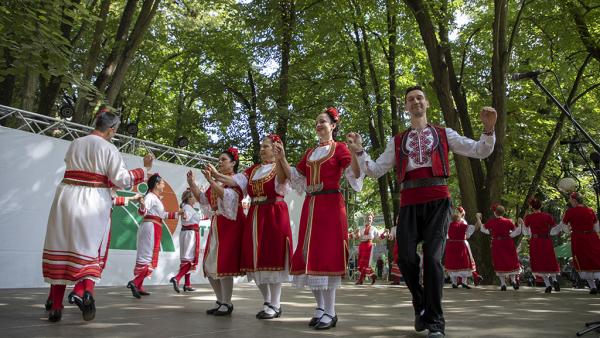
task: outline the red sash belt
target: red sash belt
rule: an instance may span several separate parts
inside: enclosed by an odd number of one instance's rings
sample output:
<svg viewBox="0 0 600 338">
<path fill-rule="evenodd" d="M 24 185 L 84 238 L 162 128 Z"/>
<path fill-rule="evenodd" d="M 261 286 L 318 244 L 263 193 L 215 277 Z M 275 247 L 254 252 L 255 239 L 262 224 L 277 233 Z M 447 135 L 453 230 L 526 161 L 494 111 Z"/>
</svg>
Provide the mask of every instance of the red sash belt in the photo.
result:
<svg viewBox="0 0 600 338">
<path fill-rule="evenodd" d="M 199 230 L 199 225 L 197 224 L 191 224 L 189 225 L 182 225 L 182 231 L 186 231 Z"/>
<path fill-rule="evenodd" d="M 145 215 L 143 219 L 143 222 L 148 222 L 157 223 L 161 224 L 163 219 L 157 216 L 149 215 Z"/>
<path fill-rule="evenodd" d="M 92 187 L 99 188 L 110 188 L 110 182 L 108 177 L 103 175 L 89 172 L 72 170 L 73 171 L 65 171 L 64 177 L 62 183 L 71 185 Z"/>
</svg>

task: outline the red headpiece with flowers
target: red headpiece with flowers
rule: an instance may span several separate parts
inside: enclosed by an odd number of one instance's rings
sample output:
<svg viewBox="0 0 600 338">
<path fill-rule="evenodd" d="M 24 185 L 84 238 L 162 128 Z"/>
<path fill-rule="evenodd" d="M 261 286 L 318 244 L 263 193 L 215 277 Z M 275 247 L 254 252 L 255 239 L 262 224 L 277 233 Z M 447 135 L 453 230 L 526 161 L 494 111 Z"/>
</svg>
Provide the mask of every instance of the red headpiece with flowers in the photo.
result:
<svg viewBox="0 0 600 338">
<path fill-rule="evenodd" d="M 529 199 L 528 203 L 533 209 L 537 209 L 536 210 L 541 208 L 541 203 L 539 199 L 533 197 Z"/>
<path fill-rule="evenodd" d="M 280 142 L 281 143 L 282 141 L 279 135 L 273 133 L 268 135 L 267 134 L 267 139 L 268 138 L 274 143 Z"/>
<path fill-rule="evenodd" d="M 239 159 L 239 154 L 238 149 L 234 147 L 231 147 L 227 149 L 226 152 L 230 153 L 233 157 L 235 161 L 238 161 Z"/>
<path fill-rule="evenodd" d="M 492 212 L 495 212 L 497 208 L 500 204 L 498 203 L 493 203 L 490 208 Z"/>
<path fill-rule="evenodd" d="M 465 212 L 464 208 L 461 206 L 459 206 L 456 208 L 457 210 L 460 214 L 464 214 Z"/>
<path fill-rule="evenodd" d="M 336 123 L 339 122 L 340 118 L 338 110 L 334 107 L 328 107 L 325 112 L 332 117 L 334 122 Z"/>
<path fill-rule="evenodd" d="M 571 198 L 577 200 L 579 196 L 579 193 L 577 192 L 573 192 L 568 196 Z"/>
</svg>

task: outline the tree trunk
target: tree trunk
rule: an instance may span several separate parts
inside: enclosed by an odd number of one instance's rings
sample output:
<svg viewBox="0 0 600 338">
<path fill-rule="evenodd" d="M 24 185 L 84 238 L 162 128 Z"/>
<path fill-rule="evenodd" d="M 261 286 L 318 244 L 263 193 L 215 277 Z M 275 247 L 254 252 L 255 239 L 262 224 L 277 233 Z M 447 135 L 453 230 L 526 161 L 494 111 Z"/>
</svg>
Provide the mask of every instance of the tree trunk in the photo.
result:
<svg viewBox="0 0 600 338">
<path fill-rule="evenodd" d="M 108 103 L 112 104 L 117 96 L 124 81 L 126 73 L 141 42 L 152 20 L 156 13 L 160 3 L 160 0 L 145 0 L 143 4 L 137 19 L 130 37 L 127 42 L 114 73 L 112 80 L 107 90 L 106 94 Z"/>
<path fill-rule="evenodd" d="M 100 9 L 94 30 L 92 42 L 83 69 L 82 78 L 83 82 L 91 81 L 92 76 L 95 68 L 96 67 L 101 50 L 101 44 L 106 26 L 109 8 L 110 8 L 111 0 L 103 0 L 100 6 Z M 87 97 L 89 93 L 86 87 L 81 87 L 79 90 L 78 97 L 73 118 L 73 122 L 80 123 L 85 120 L 85 117 L 90 107 L 90 102 Z"/>
<path fill-rule="evenodd" d="M 396 64 L 395 60 L 396 56 L 397 30 L 397 4 L 396 0 L 386 0 L 387 29 L 388 41 L 388 51 L 387 55 L 388 67 L 388 74 L 389 96 L 392 126 L 391 129 L 391 135 L 393 136 L 399 133 L 401 123 L 399 122 L 398 105 L 399 101 L 397 96 L 396 79 Z M 399 183 L 393 174 L 388 174 L 388 186 L 391 188 L 393 216 L 392 220 L 396 219 L 399 213 L 400 198 L 399 187 Z"/>
<path fill-rule="evenodd" d="M 22 95 L 22 100 L 21 109 L 28 111 L 33 111 L 35 100 L 35 89 L 36 91 L 38 77 L 37 74 L 33 73 L 30 66 L 27 66 L 26 71 L 24 77 L 24 81 Z"/>
<path fill-rule="evenodd" d="M 277 121 L 276 132 L 281 138 L 285 145 L 287 138 L 287 127 L 289 119 L 289 68 L 292 40 L 296 17 L 294 0 L 282 0 L 279 2 L 281 14 L 282 32 L 280 50 L 280 59 L 281 57 L 279 80 L 279 93 L 277 103 L 278 120 Z"/>
<path fill-rule="evenodd" d="M 15 76 L 10 72 L 5 75 L 3 80 L 0 84 L 0 104 L 10 106 L 12 102 L 12 98 L 15 86 Z M 4 65 L 6 69 L 11 69 L 14 59 L 11 54 L 9 49 L 5 47 L 3 50 Z"/>
<path fill-rule="evenodd" d="M 113 48 L 110 53 L 105 62 L 103 68 L 94 83 L 94 85 L 100 92 L 104 92 L 118 65 L 118 59 L 126 45 L 129 32 L 129 28 L 133 19 L 138 0 L 128 0 L 122 14 L 121 18 L 115 37 Z"/>
<path fill-rule="evenodd" d="M 251 94 L 250 105 L 248 108 L 248 120 L 252 141 L 252 158 L 254 163 L 260 163 L 260 142 L 261 142 L 257 124 L 257 96 L 256 85 L 253 78 L 252 73 L 250 68 L 247 72 L 248 78 L 248 84 Z"/>
</svg>

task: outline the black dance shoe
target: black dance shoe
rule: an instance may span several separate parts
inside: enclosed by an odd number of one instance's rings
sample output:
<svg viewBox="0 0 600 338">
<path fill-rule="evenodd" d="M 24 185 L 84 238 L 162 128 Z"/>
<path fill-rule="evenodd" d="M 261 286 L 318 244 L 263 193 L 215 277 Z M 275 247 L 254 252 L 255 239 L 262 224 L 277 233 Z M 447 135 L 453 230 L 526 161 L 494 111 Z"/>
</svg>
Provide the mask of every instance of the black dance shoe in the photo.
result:
<svg viewBox="0 0 600 338">
<path fill-rule="evenodd" d="M 422 315 L 418 314 L 416 316 L 415 314 L 414 327 L 415 331 L 417 332 L 421 332 L 425 330 L 427 328 L 426 325 L 425 321 Z"/>
<path fill-rule="evenodd" d="M 127 288 L 131 289 L 131 290 L 133 297 L 138 298 L 136 299 L 141 299 L 141 296 L 137 288 L 133 282 L 134 281 L 129 281 L 127 285 Z"/>
<path fill-rule="evenodd" d="M 560 286 L 559 282 L 555 280 L 554 282 L 553 280 L 553 283 L 554 291 L 559 292 L 560 290 Z"/>
<path fill-rule="evenodd" d="M 445 336 L 444 332 L 438 331 L 430 331 L 427 336 L 429 338 L 441 338 L 445 337 Z"/>
<path fill-rule="evenodd" d="M 552 291 L 552 286 L 548 286 L 546 287 L 544 292 L 547 293 L 551 293 Z"/>
<path fill-rule="evenodd" d="M 513 283 L 511 283 L 511 284 L 514 290 L 518 290 L 519 288 L 519 282 L 517 281 Z"/>
<path fill-rule="evenodd" d="M 264 310 L 262 310 L 256 314 L 256 318 L 259 319 L 261 318 L 258 318 L 262 315 L 260 314 L 264 314 Z M 271 304 L 269 302 L 265 302 L 264 301 L 263 306 L 267 306 Z"/>
<path fill-rule="evenodd" d="M 92 295 L 89 291 L 85 291 L 83 297 L 83 305 L 82 316 L 85 322 L 86 321 L 90 321 L 94 319 L 96 314 L 95 301 Z"/>
<path fill-rule="evenodd" d="M 57 322 L 61 321 L 62 317 L 62 310 L 50 310 L 48 318 L 48 321 L 53 322 Z"/>
<path fill-rule="evenodd" d="M 502 291 L 507 291 L 506 285 L 502 285 L 500 289 Z"/>
<path fill-rule="evenodd" d="M 597 288 L 594 288 L 590 289 L 589 295 L 590 294 L 594 294 L 594 295 L 598 293 L 598 289 Z"/>
<path fill-rule="evenodd" d="M 271 319 L 278 318 L 281 316 L 282 312 L 281 307 L 278 309 L 270 303 L 266 305 L 276 313 L 271 314 L 267 313 L 268 312 L 263 311 L 257 315 L 257 318 L 260 319 Z"/>
<path fill-rule="evenodd" d="M 221 302 L 217 301 L 216 302 L 217 306 L 214 308 L 213 308 L 206 310 L 206 314 L 210 315 L 214 315 L 222 304 Z"/>
<path fill-rule="evenodd" d="M 180 291 L 177 280 L 176 281 L 175 277 L 173 277 L 170 279 L 170 283 L 172 283 L 173 287 L 173 289 L 176 291 L 174 292 L 180 293 Z"/>
<path fill-rule="evenodd" d="M 138 290 L 138 293 L 142 296 L 147 296 L 151 295 L 151 293 L 147 291 L 143 290 Z"/>
<path fill-rule="evenodd" d="M 323 323 L 325 322 L 320 321 L 315 325 L 314 329 L 317 330 L 327 330 L 333 327 L 336 327 L 337 322 L 338 318 L 337 315 L 332 317 L 332 316 L 326 313 L 324 313 L 323 317 L 327 316 L 328 317 L 332 320 L 327 323 Z"/>
<path fill-rule="evenodd" d="M 461 286 L 462 288 L 467 289 L 471 289 L 471 287 L 464 283 L 462 283 Z"/>
<path fill-rule="evenodd" d="M 53 301 L 49 299 L 48 299 L 45 304 L 45 311 L 50 311 L 52 307 Z"/>
<path fill-rule="evenodd" d="M 228 316 L 232 313 L 234 308 L 233 304 L 231 304 L 221 303 L 221 306 L 214 312 L 214 316 Z M 223 305 L 227 307 L 227 310 L 225 311 L 221 311 L 220 309 Z"/>
<path fill-rule="evenodd" d="M 456 284 L 452 284 L 452 288 L 455 288 L 453 289 L 458 288 L 458 285 Z"/>
<path fill-rule="evenodd" d="M 81 311 L 83 312 L 84 310 L 84 306 L 82 297 L 79 296 L 73 292 L 71 292 L 67 297 L 69 304 L 76 304 L 80 310 Z"/>
<path fill-rule="evenodd" d="M 184 292 L 191 292 L 196 290 L 194 288 L 190 286 L 185 286 L 185 284 L 183 288 Z"/>
<path fill-rule="evenodd" d="M 319 321 L 320 321 L 321 317 L 312 317 L 308 324 L 309 327 L 313 327 L 316 326 Z M 323 312 L 324 312 L 324 309 L 320 308 L 316 308 L 315 310 L 319 310 Z"/>
</svg>

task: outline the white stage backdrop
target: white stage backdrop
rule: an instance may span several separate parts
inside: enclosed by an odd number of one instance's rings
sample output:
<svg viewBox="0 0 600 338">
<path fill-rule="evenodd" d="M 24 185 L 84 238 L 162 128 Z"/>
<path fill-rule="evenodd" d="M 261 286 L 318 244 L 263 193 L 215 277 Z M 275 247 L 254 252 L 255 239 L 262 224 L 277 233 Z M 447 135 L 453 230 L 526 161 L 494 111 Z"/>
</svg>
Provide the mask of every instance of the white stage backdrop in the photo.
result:
<svg viewBox="0 0 600 338">
<path fill-rule="evenodd" d="M 42 277 L 41 259 L 48 216 L 56 188 L 63 177 L 65 168 L 64 157 L 70 142 L 53 138 L 7 128 L 0 127 L 0 186 L 3 191 L 0 200 L 0 288 L 42 287 L 46 285 Z M 136 254 L 136 239 L 138 225 L 141 219 L 137 214 L 135 204 L 127 207 L 114 207 L 113 212 L 113 226 L 111 232 L 111 247 L 106 269 L 99 285 L 124 285 L 132 278 Z M 163 223 L 163 235 L 158 269 L 154 271 L 152 277 L 146 284 L 168 284 L 168 280 L 179 270 L 179 237 L 180 227 L 174 219 Z M 167 211 L 177 210 L 181 194 L 187 187 L 186 173 L 189 168 L 155 160 L 153 171 L 160 173 L 167 183 L 163 200 Z M 290 210 L 295 246 L 303 197 L 294 193 L 286 197 Z M 142 166 L 142 157 L 126 154 L 122 154 L 127 165 L 130 169 Z M 209 224 L 207 219 L 201 223 L 201 243 L 204 248 Z M 192 274 L 192 283 L 207 283 L 199 269 Z M 206 181 L 198 169 L 194 169 L 200 185 L 204 185 Z M 134 188 L 135 191 L 145 192 L 147 186 L 143 183 Z M 133 191 L 119 191 L 118 194 L 123 196 L 132 195 Z"/>
</svg>

